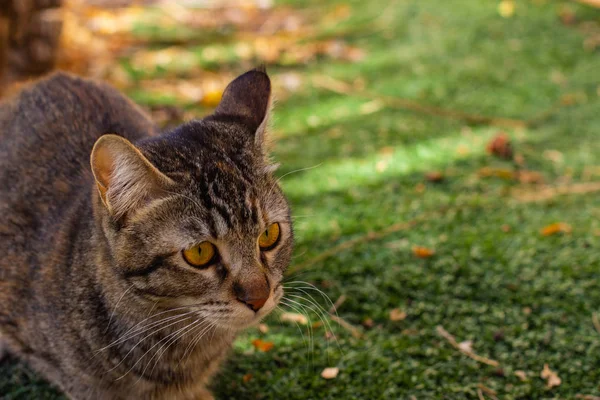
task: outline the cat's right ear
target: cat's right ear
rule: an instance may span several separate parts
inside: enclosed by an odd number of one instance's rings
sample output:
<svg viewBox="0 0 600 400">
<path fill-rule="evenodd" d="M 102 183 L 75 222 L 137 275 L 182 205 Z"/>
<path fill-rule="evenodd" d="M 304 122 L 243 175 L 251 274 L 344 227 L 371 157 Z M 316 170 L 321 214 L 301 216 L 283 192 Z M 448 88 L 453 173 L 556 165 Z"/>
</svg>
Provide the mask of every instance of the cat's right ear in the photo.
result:
<svg viewBox="0 0 600 400">
<path fill-rule="evenodd" d="M 127 213 L 159 196 L 163 190 L 172 183 L 171 179 L 163 174 L 131 143 L 126 139 L 120 136 L 112 134 L 107 134 L 99 138 L 94 145 L 91 155 L 91 167 L 102 202 L 111 214 L 116 218 L 120 218 Z"/>
<path fill-rule="evenodd" d="M 254 142 L 261 148 L 265 147 L 266 137 L 266 129 L 272 100 L 271 89 L 271 81 L 264 68 L 254 69 L 241 75 L 234 80 L 226 87 L 221 100 L 214 113 L 217 116 L 224 116 L 236 119 L 244 124 L 254 135 Z"/>
</svg>

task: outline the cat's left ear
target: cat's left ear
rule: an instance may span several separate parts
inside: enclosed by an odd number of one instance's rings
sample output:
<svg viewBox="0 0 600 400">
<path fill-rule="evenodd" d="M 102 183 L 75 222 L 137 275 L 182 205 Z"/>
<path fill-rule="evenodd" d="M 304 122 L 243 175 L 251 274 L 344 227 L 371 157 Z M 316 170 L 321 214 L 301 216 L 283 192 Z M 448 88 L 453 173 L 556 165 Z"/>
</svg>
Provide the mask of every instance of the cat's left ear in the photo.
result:
<svg viewBox="0 0 600 400">
<path fill-rule="evenodd" d="M 112 216 L 118 219 L 153 200 L 161 197 L 167 188 L 174 183 L 161 172 L 131 143 L 126 139 L 117 135 L 109 134 L 101 136 L 96 142 L 91 153 L 91 167 L 102 202 Z"/>
<path fill-rule="evenodd" d="M 266 138 L 265 132 L 267 127 L 272 98 L 271 91 L 271 82 L 269 77 L 263 68 L 249 71 L 238 77 L 229 84 L 225 90 L 221 100 L 214 113 L 215 116 L 225 117 L 229 117 L 242 123 L 255 135 L 254 139 L 256 144 L 262 148 L 265 146 Z"/>
</svg>

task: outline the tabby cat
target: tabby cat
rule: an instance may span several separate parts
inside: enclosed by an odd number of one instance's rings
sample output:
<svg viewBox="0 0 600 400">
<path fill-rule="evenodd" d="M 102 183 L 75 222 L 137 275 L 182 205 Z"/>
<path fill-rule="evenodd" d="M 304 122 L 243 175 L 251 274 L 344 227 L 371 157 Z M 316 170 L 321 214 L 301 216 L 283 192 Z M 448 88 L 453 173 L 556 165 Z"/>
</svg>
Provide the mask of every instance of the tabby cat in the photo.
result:
<svg viewBox="0 0 600 400">
<path fill-rule="evenodd" d="M 0 345 L 30 364 L 72 399 L 212 399 L 206 387 L 239 331 L 256 323 L 274 308 L 283 295 L 282 276 L 291 259 L 293 236 L 288 203 L 272 174 L 276 167 L 268 158 L 266 128 L 271 100 L 271 81 L 263 70 L 252 70 L 231 81 L 214 113 L 159 135 L 150 119 L 135 105 L 108 85 L 60 73 L 33 84 L 0 106 L 0 318 Z"/>
</svg>

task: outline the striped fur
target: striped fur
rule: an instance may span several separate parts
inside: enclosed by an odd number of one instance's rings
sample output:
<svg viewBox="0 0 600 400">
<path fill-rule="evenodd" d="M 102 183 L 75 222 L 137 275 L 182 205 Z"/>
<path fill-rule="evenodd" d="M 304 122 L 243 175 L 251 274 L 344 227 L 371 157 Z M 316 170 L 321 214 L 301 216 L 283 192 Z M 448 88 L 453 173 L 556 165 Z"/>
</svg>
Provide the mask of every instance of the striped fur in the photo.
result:
<svg viewBox="0 0 600 400">
<path fill-rule="evenodd" d="M 109 86 L 60 73 L 32 85 L 0 106 L 0 252 L 0 345 L 22 358 L 73 399 L 211 399 L 207 386 L 239 330 L 256 323 L 273 309 L 283 294 L 280 282 L 291 258 L 293 235 L 288 204 L 272 174 L 273 166 L 267 155 L 265 127 L 271 102 L 269 78 L 263 71 L 250 71 L 232 82 L 214 114 L 159 135 L 149 119 L 138 108 Z M 181 251 L 208 239 L 220 250 L 217 262 L 202 270 L 186 264 Z M 266 305 L 256 313 L 236 298 L 238 291 L 266 284 L 271 293 Z M 258 237 L 272 222 L 280 223 L 282 237 L 274 249 L 262 253 L 257 246 Z"/>
</svg>

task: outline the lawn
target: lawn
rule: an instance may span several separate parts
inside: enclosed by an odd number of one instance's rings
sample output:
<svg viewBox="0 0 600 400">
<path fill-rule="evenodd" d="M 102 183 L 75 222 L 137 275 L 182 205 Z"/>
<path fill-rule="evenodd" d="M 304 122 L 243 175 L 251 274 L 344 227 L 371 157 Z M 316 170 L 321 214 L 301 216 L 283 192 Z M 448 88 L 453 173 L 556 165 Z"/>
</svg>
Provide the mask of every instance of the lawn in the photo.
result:
<svg viewBox="0 0 600 400">
<path fill-rule="evenodd" d="M 311 322 L 306 326 L 282 321 L 278 312 L 266 321 L 267 329 L 252 329 L 240 336 L 232 355 L 212 383 L 217 399 L 597 399 L 600 394 L 600 323 L 592 317 L 600 313 L 600 11 L 571 1 L 522 0 L 512 10 L 509 2 L 470 0 L 384 0 L 331 2 L 286 0 L 277 2 L 270 11 L 299 16 L 313 22 L 305 42 L 338 38 L 342 55 L 331 49 L 303 63 L 292 53 L 267 63 L 279 94 L 273 120 L 274 156 L 282 165 L 277 173 L 293 207 L 297 245 L 289 276 L 288 305 L 281 308 L 293 313 L 303 307 Z M 167 105 L 185 117 L 207 113 L 211 105 L 209 97 L 201 105 L 179 95 L 157 95 L 138 82 L 188 80 L 196 67 L 211 71 L 211 77 L 239 73 L 254 60 L 240 61 L 235 41 L 224 30 L 210 36 L 211 44 L 195 37 L 197 31 L 169 31 L 174 43 L 193 41 L 180 47 L 178 61 L 155 68 L 140 68 L 132 56 L 118 61 L 128 79 L 111 79 L 156 115 Z M 60 399 L 60 395 L 15 360 L 0 364 L 0 397 L 4 399 Z M 492 140 L 510 140 L 513 155 L 504 158 L 487 150 Z M 301 280 L 315 286 L 338 304 L 339 319 L 327 316 L 331 303 Z M 340 368 L 336 378 L 325 380 L 320 373 L 327 367 Z M 155 27 L 142 25 L 135 34 L 160 36 Z M 251 343 L 258 338 L 274 346 L 263 352 Z M 545 364 L 557 376 L 541 378 Z M 162 43 L 147 47 L 148 54 L 161 51 Z"/>
</svg>

